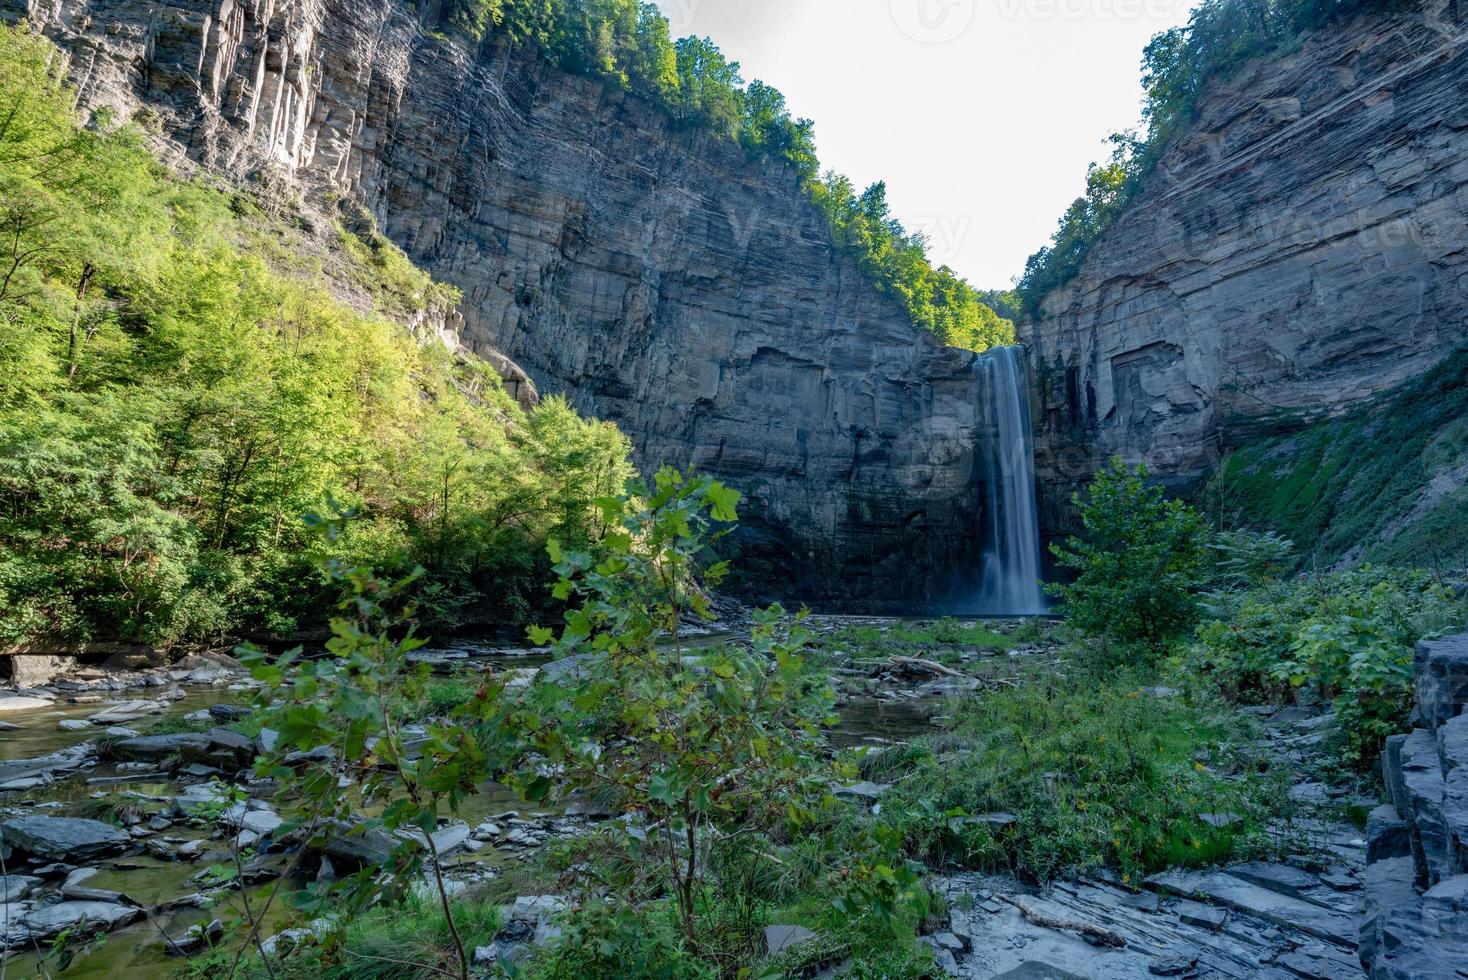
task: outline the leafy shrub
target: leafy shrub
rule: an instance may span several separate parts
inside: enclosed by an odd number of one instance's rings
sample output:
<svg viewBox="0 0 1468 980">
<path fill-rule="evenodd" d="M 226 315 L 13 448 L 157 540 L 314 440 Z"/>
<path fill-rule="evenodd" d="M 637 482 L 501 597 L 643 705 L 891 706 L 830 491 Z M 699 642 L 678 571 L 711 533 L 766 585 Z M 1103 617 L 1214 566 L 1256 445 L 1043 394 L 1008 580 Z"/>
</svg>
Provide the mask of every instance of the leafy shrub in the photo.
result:
<svg viewBox="0 0 1468 980">
<path fill-rule="evenodd" d="M 749 650 L 728 646 L 691 658 L 680 642 L 680 623 L 685 612 L 710 618 L 702 586 L 719 582 L 727 566 L 723 562 L 701 570 L 698 564 L 715 524 L 732 524 L 739 494 L 708 478 L 687 478 L 665 467 L 651 487 L 636 485 L 626 496 L 598 501 L 605 521 L 615 530 L 606 539 L 612 554 L 599 563 L 588 553 L 551 548 L 558 575 L 556 597 L 577 599 L 553 648 L 558 659 L 576 658 L 576 694 L 568 700 L 559 685 L 536 685 L 522 715 L 511 717 L 508 728 L 527 740 L 512 781 L 529 800 L 611 792 L 617 808 L 661 829 L 649 835 L 643 863 L 675 899 L 686 947 L 697 949 L 696 917 L 707 860 L 697 840 L 801 820 L 809 798 L 824 792 L 815 740 L 834 700 L 827 682 L 806 666 L 804 629 L 783 627 L 780 607 L 756 612 Z M 534 629 L 535 643 L 549 642 L 551 631 Z"/>
<path fill-rule="evenodd" d="M 1051 546 L 1060 566 L 1076 571 L 1075 581 L 1050 588 L 1060 598 L 1071 623 L 1086 633 L 1127 643 L 1140 643 L 1155 653 L 1196 622 L 1199 591 L 1206 580 L 1208 532 L 1198 512 L 1184 502 L 1167 499 L 1161 488 L 1147 484 L 1145 467 L 1134 471 L 1115 458 L 1096 477 L 1085 497 L 1076 496 L 1084 536 Z"/>
<path fill-rule="evenodd" d="M 1051 669 L 1028 671 L 1014 687 L 1003 686 L 958 700 L 948 729 L 886 759 L 881 768 L 897 785 L 883 807 L 883 818 L 903 833 L 908 847 L 930 859 L 1015 872 L 1038 881 L 1109 866 L 1131 877 L 1166 866 L 1206 864 L 1248 852 L 1258 844 L 1254 835 L 1277 802 L 1275 785 L 1258 774 L 1268 763 L 1247 753 L 1231 718 L 1188 706 L 1179 697 L 1156 695 L 1139 675 L 1071 662 L 1058 673 Z M 1010 814 L 1016 822 L 1006 827 L 965 819 L 965 815 Z M 1215 826 L 1203 818 L 1208 814 L 1237 814 L 1238 826 Z"/>
<path fill-rule="evenodd" d="M 1451 592 L 1422 570 L 1367 567 L 1279 582 L 1266 581 L 1241 595 L 1227 616 L 1204 624 L 1180 660 L 1181 667 L 1206 678 L 1229 698 L 1247 701 L 1279 701 L 1304 686 L 1333 701 L 1341 733 L 1341 755 L 1356 767 L 1374 764 L 1386 736 L 1405 730 L 1412 703 L 1414 643 L 1423 636 L 1458 624 L 1463 609 Z"/>
</svg>

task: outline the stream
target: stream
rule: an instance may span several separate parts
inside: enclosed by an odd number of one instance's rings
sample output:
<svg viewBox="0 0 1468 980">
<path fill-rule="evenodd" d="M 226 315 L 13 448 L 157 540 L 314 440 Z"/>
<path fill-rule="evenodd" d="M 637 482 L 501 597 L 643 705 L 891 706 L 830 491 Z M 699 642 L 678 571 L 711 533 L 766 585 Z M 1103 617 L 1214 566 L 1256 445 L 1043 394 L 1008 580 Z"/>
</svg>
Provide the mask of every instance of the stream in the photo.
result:
<svg viewBox="0 0 1468 980">
<path fill-rule="evenodd" d="M 222 713 L 211 722 L 223 725 L 229 707 L 247 699 L 252 686 L 242 671 L 210 665 L 192 670 L 159 670 L 118 678 L 92 673 L 87 681 L 62 679 L 43 689 L 14 692 L 53 699 L 43 707 L 0 712 L 0 818 L 35 814 L 94 817 L 101 798 L 128 804 L 123 831 L 134 839 L 110 856 L 5 868 L 7 895 L 20 874 L 32 876 L 1 908 L 0 930 L 14 946 L 23 917 L 53 907 L 58 888 L 91 890 L 76 893 L 136 908 L 135 918 L 99 936 L 64 972 L 76 978 L 165 975 L 183 961 L 164 953 L 166 941 L 216 920 L 239 920 L 247 899 L 257 910 L 275 885 L 274 879 L 246 886 L 243 892 L 209 881 L 208 868 L 233 864 L 233 851 L 214 826 L 187 820 L 190 795 L 210 778 L 210 767 L 194 765 L 171 770 L 161 761 L 121 761 L 86 755 L 98 738 L 145 734 L 161 721 L 190 718 L 198 722 L 211 707 Z M 451 874 L 469 882 L 492 876 L 505 861 L 527 858 L 546 839 L 578 830 L 576 817 L 543 811 L 528 812 L 512 792 L 492 783 L 465 804 L 456 818 L 476 832 L 444 865 Z M 878 680 L 841 696 L 838 721 L 827 737 L 831 749 L 906 741 L 928 730 L 953 685 L 915 683 L 909 677 L 890 691 Z M 505 649 L 465 638 L 416 654 L 443 675 L 485 669 L 532 672 L 550 660 L 547 651 Z M 56 955 L 46 956 L 51 940 L 31 934 L 7 955 L 6 971 L 20 977 L 62 972 Z M 683 639 L 684 648 L 695 650 L 739 639 L 738 631 L 707 631 Z M 828 634 L 842 626 L 898 622 L 857 617 L 820 619 L 816 632 Z M 264 925 L 271 930 L 282 927 L 288 905 L 280 899 Z M 99 713 L 120 711 L 124 720 L 113 724 L 94 719 Z M 84 880 L 70 881 L 74 867 L 96 869 Z M 59 758 L 61 764 L 47 773 L 44 765 Z"/>
</svg>

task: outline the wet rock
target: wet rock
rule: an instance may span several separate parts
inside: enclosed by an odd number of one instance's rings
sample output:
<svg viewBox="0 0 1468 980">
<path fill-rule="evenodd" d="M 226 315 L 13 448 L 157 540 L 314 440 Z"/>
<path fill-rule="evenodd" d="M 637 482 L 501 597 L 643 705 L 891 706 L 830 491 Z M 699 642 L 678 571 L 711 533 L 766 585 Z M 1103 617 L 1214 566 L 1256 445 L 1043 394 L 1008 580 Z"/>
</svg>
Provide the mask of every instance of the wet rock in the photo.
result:
<svg viewBox="0 0 1468 980">
<path fill-rule="evenodd" d="M 340 828 L 328 836 L 323 846 L 323 852 L 334 861 L 353 867 L 384 864 L 389 860 L 398 842 L 392 835 L 377 829 L 363 830 L 359 828 Z"/>
<path fill-rule="evenodd" d="M 104 726 L 118 724 L 124 724 L 138 720 L 150 714 L 159 714 L 166 710 L 168 704 L 157 701 L 135 700 L 120 703 L 90 717 L 88 721 L 95 725 Z"/>
<path fill-rule="evenodd" d="M 135 901 L 122 892 L 87 887 L 79 884 L 65 884 L 61 890 L 62 897 L 69 900 L 95 902 L 137 907 L 141 907 L 140 903 Z"/>
<path fill-rule="evenodd" d="M 9 694 L 0 694 L 0 713 L 36 710 L 51 707 L 54 702 L 40 698 Z"/>
<path fill-rule="evenodd" d="M 235 770 L 249 767 L 255 756 L 255 746 L 253 740 L 227 729 L 216 728 L 204 733 L 181 733 L 164 735 L 144 736 L 122 740 L 112 744 L 108 751 L 115 758 L 130 760 L 156 761 L 176 757 L 186 761 Z"/>
<path fill-rule="evenodd" d="M 35 909 L 22 918 L 21 923 L 34 938 L 49 938 L 68 931 L 88 932 L 110 930 L 134 921 L 143 915 L 143 910 L 138 907 L 95 901 L 67 901 L 54 905 Z"/>
<path fill-rule="evenodd" d="M 0 877 L 0 904 L 7 904 L 19 902 L 27 897 L 42 880 L 36 877 L 17 874 L 6 874 Z"/>
<path fill-rule="evenodd" d="M 131 844 L 131 838 L 111 825 L 94 820 L 36 815 L 29 815 L 0 822 L 0 838 L 4 843 L 40 858 L 56 861 L 73 860 L 86 860 L 121 851 Z"/>
<path fill-rule="evenodd" d="M 89 730 L 92 726 L 90 722 L 85 720 L 71 719 L 65 719 L 58 722 L 57 728 L 62 731 L 82 731 Z"/>
<path fill-rule="evenodd" d="M 0 785 L 8 786 L 27 780 L 39 780 L 41 786 L 95 764 L 96 758 L 95 745 L 88 741 L 41 757 L 0 761 Z M 21 789 L 21 785 L 13 785 L 13 789 Z"/>
<path fill-rule="evenodd" d="M 764 933 L 767 955 L 775 955 L 794 947 L 811 941 L 817 938 L 817 934 L 803 926 L 795 925 L 770 925 L 765 928 Z"/>
<path fill-rule="evenodd" d="M 869 781 L 862 781 L 854 784 L 835 787 L 834 794 L 839 797 L 850 799 L 872 802 L 876 801 L 886 790 L 890 788 L 890 784 L 880 784 Z"/>
<path fill-rule="evenodd" d="M 207 709 L 208 714 L 219 723 L 223 724 L 248 718 L 252 713 L 249 708 L 238 705 L 223 703 L 212 705 Z"/>
<path fill-rule="evenodd" d="M 186 842 L 178 846 L 173 852 L 179 857 L 192 860 L 201 856 L 210 845 L 210 841 L 206 838 L 197 838 Z"/>
<path fill-rule="evenodd" d="M 217 944 L 224 934 L 224 926 L 220 919 L 214 919 L 206 925 L 194 925 L 178 936 L 165 940 L 164 950 L 167 955 L 180 956 L 191 956 Z"/>
</svg>

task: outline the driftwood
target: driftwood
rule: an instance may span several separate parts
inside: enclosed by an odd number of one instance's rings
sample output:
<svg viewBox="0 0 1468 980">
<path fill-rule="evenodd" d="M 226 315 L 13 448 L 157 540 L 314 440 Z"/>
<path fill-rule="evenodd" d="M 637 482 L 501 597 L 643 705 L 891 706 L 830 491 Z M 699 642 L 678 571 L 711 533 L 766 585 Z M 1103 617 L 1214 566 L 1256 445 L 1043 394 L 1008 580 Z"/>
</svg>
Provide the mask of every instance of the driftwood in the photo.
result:
<svg viewBox="0 0 1468 980">
<path fill-rule="evenodd" d="M 893 656 L 890 662 L 893 667 L 914 667 L 932 673 L 954 677 L 965 676 L 959 672 L 940 663 L 922 658 L 899 656 Z"/>
<path fill-rule="evenodd" d="M 1123 948 L 1127 946 L 1127 940 L 1118 933 L 1092 923 L 1055 918 L 1036 911 L 1017 899 L 1006 896 L 1000 896 L 1003 900 L 1016 907 L 1028 923 L 1042 927 L 1065 931 L 1071 931 L 1094 940 L 1101 945 L 1113 948 Z"/>
</svg>

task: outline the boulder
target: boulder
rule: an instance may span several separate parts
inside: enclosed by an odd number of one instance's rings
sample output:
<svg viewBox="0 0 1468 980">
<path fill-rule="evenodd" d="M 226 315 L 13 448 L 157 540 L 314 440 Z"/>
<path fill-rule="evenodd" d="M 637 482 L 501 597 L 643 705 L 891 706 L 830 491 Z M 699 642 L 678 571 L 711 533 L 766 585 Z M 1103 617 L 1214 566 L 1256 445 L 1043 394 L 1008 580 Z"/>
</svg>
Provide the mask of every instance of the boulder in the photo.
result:
<svg viewBox="0 0 1468 980">
<path fill-rule="evenodd" d="M 237 824 L 241 829 L 255 834 L 261 837 L 271 834 L 283 824 L 284 820 L 275 813 L 265 810 L 248 810 L 240 816 Z"/>
<path fill-rule="evenodd" d="M 227 729 L 216 728 L 204 733 L 181 733 L 130 738 L 113 743 L 108 750 L 113 757 L 121 759 L 152 761 L 175 758 L 229 770 L 237 770 L 248 767 L 253 761 L 256 753 L 254 740 Z"/>
<path fill-rule="evenodd" d="M 34 938 L 48 938 L 70 931 L 92 932 L 110 930 L 134 921 L 143 915 L 142 908 L 95 901 L 65 901 L 58 904 L 33 910 L 22 918 L 21 923 Z"/>
<path fill-rule="evenodd" d="M 200 924 L 192 925 L 180 935 L 165 940 L 164 950 L 167 955 L 176 956 L 192 956 L 217 943 L 224 936 L 224 927 L 221 920 L 215 918 L 206 925 Z"/>
<path fill-rule="evenodd" d="M 44 709 L 52 706 L 52 702 L 41 698 L 15 695 L 0 695 L 0 713 L 18 712 Z"/>
<path fill-rule="evenodd" d="M 1399 814 L 1395 806 L 1389 803 L 1378 806 L 1368 815 L 1366 831 L 1368 864 L 1385 859 L 1411 856 L 1412 851 L 1410 826 Z"/>
<path fill-rule="evenodd" d="M 818 935 L 807 928 L 797 925 L 770 925 L 765 928 L 764 933 L 767 955 L 776 955 L 784 951 L 816 939 Z"/>
<path fill-rule="evenodd" d="M 37 857 L 53 861 L 86 861 L 126 849 L 133 842 L 129 835 L 110 825 L 96 820 L 38 815 L 28 815 L 0 822 L 0 838 L 4 843 Z"/>
<path fill-rule="evenodd" d="M 385 864 L 399 843 L 393 836 L 381 830 L 340 827 L 326 837 L 322 850 L 333 861 L 353 867 Z"/>
<path fill-rule="evenodd" d="M 0 904 L 6 904 L 18 902 L 26 898 L 41 879 L 31 876 L 15 874 L 0 875 Z"/>
<path fill-rule="evenodd" d="M 251 715 L 251 709 L 240 705 L 220 703 L 210 706 L 207 710 L 208 714 L 218 723 L 223 724 L 244 719 Z"/>
<path fill-rule="evenodd" d="M 854 784 L 838 786 L 833 789 L 834 794 L 839 797 L 867 802 L 875 802 L 886 790 L 890 788 L 890 784 L 880 784 L 869 781 L 862 781 Z"/>
<path fill-rule="evenodd" d="M 1412 719 L 1414 725 L 1432 732 L 1468 709 L 1468 632 L 1436 640 L 1424 640 L 1417 644 L 1415 655 L 1415 703 Z"/>
</svg>

